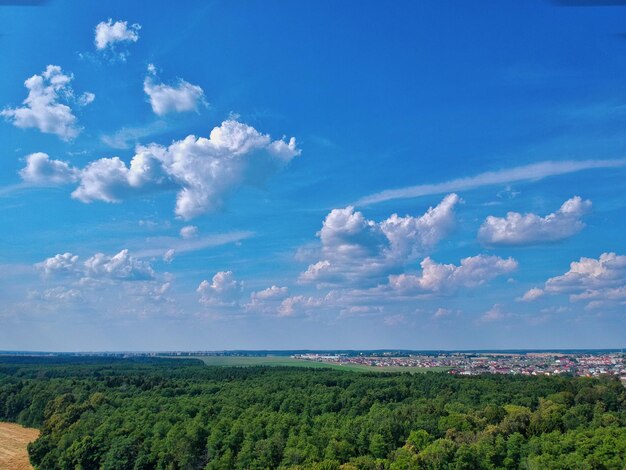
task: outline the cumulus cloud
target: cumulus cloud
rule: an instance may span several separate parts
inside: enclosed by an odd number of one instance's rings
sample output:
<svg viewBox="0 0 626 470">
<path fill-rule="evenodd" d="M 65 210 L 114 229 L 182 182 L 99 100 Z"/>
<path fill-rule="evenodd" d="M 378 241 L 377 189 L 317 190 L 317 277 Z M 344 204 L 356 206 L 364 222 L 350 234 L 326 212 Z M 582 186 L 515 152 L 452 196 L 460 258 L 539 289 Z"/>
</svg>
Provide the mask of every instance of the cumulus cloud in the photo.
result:
<svg viewBox="0 0 626 470">
<path fill-rule="evenodd" d="M 196 111 L 201 104 L 205 104 L 204 92 L 200 86 L 191 84 L 182 79 L 178 79 L 176 85 L 168 85 L 164 83 L 158 83 L 154 66 L 150 65 L 149 72 L 144 81 L 144 92 L 148 95 L 151 106 L 154 113 L 160 116 L 174 112 L 181 112 Z"/>
<path fill-rule="evenodd" d="M 582 257 L 579 261 L 570 263 L 570 270 L 563 275 L 551 278 L 546 283 L 545 290 L 551 293 L 568 292 L 583 289 L 587 289 L 613 287 L 623 282 L 626 274 L 626 256 L 619 256 L 614 253 L 604 253 L 597 259 Z"/>
<path fill-rule="evenodd" d="M 68 252 L 62 254 L 58 254 L 52 257 L 48 258 L 42 262 L 35 265 L 35 267 L 43 272 L 47 276 L 52 276 L 64 274 L 73 274 L 80 271 L 78 264 L 79 257 Z"/>
<path fill-rule="evenodd" d="M 314 282 L 321 279 L 329 280 L 329 275 L 331 271 L 331 263 L 327 260 L 323 260 L 310 265 L 309 266 L 306 271 L 300 274 L 299 281 L 304 282 Z"/>
<path fill-rule="evenodd" d="M 537 288 L 531 288 L 521 297 L 516 299 L 517 301 L 530 302 L 535 300 L 540 297 L 544 295 L 544 293 L 543 289 Z"/>
<path fill-rule="evenodd" d="M 61 185 L 77 181 L 79 177 L 79 173 L 77 169 L 72 167 L 66 162 L 58 160 L 50 159 L 46 153 L 38 152 L 26 156 L 26 165 L 20 172 L 21 178 L 27 183 L 35 185 Z"/>
<path fill-rule="evenodd" d="M 289 294 L 289 290 L 288 287 L 281 287 L 274 285 L 264 290 L 252 292 L 250 296 L 250 301 L 245 305 L 245 309 L 252 312 L 273 314 L 278 312 L 281 306 L 282 301 L 286 299 Z"/>
<path fill-rule="evenodd" d="M 251 294 L 251 301 L 262 301 L 271 300 L 282 299 L 286 297 L 288 293 L 288 287 L 280 287 L 273 285 L 268 288 L 261 291 L 256 291 Z"/>
<path fill-rule="evenodd" d="M 5 108 L 0 114 L 19 128 L 38 128 L 41 132 L 54 134 L 65 140 L 71 140 L 79 134 L 81 129 L 76 124 L 77 119 L 68 103 L 75 101 L 82 105 L 86 105 L 92 102 L 95 97 L 93 93 L 85 93 L 76 101 L 70 83 L 73 79 L 72 75 L 63 73 L 61 67 L 54 65 L 48 65 L 45 71 L 40 75 L 34 75 L 26 80 L 24 84 L 28 91 L 28 96 L 23 102 L 24 106 L 16 108 Z"/>
<path fill-rule="evenodd" d="M 456 312 L 451 309 L 440 307 L 434 312 L 433 317 L 436 319 L 440 319 L 452 316 L 453 315 L 458 315 L 461 313 L 458 309 Z"/>
<path fill-rule="evenodd" d="M 529 296 L 530 301 L 540 296 L 532 296 L 531 291 L 541 292 L 542 295 L 548 295 L 567 294 L 571 302 L 586 302 L 587 308 L 596 308 L 618 304 L 624 304 L 626 300 L 626 256 L 613 253 L 602 253 L 598 259 L 582 257 L 579 261 L 571 262 L 569 271 L 562 275 L 550 278 L 545 283 L 542 289 L 532 289 L 525 294 L 523 298 Z"/>
<path fill-rule="evenodd" d="M 300 295 L 289 296 L 289 287 L 273 285 L 263 290 L 251 292 L 247 303 L 241 299 L 244 289 L 244 283 L 236 279 L 232 271 L 220 271 L 214 275 L 211 280 L 202 280 L 197 289 L 199 303 L 209 307 L 214 307 L 218 309 L 240 309 L 244 313 L 271 315 L 279 317 L 287 317 L 302 314 L 309 314 L 313 310 L 332 306 L 338 309 L 340 306 L 330 293 L 325 296 L 319 297 Z"/>
<path fill-rule="evenodd" d="M 127 21 L 114 21 L 110 18 L 105 22 L 101 22 L 96 26 L 94 42 L 97 50 L 101 51 L 113 47 L 118 43 L 124 43 L 137 42 L 139 38 L 138 32 L 142 27 L 138 24 L 133 24 L 129 26 Z"/>
<path fill-rule="evenodd" d="M 531 213 L 523 214 L 515 212 L 509 212 L 505 218 L 489 216 L 479 229 L 479 239 L 485 243 L 492 245 L 527 245 L 557 241 L 570 237 L 582 230 L 585 225 L 580 218 L 590 210 L 592 203 L 588 200 L 582 200 L 578 195 L 564 202 L 558 210 L 543 217 Z"/>
<path fill-rule="evenodd" d="M 196 226 L 190 225 L 184 227 L 180 229 L 180 234 L 181 238 L 186 239 L 190 239 L 196 237 L 198 234 L 198 227 Z"/>
<path fill-rule="evenodd" d="M 281 317 L 285 317 L 292 316 L 299 312 L 306 312 L 312 309 L 318 308 L 324 305 L 326 299 L 309 296 L 298 295 L 285 298 L 281 303 L 277 313 Z"/>
<path fill-rule="evenodd" d="M 80 173 L 79 186 L 71 195 L 75 198 L 86 203 L 94 201 L 118 202 L 134 194 L 143 194 L 160 190 L 177 189 L 175 215 L 187 220 L 217 208 L 222 204 L 222 197 L 241 184 L 255 185 L 260 184 L 268 177 L 301 153 L 294 139 L 272 141 L 269 135 L 262 134 L 252 127 L 233 120 L 227 120 L 211 131 L 209 138 L 189 136 L 166 147 L 156 144 L 138 148 L 129 165 L 117 157 L 99 159 L 88 164 Z"/>
<path fill-rule="evenodd" d="M 482 322 L 492 322 L 501 320 L 510 315 L 505 312 L 503 306 L 500 304 L 494 304 L 493 307 L 481 315 L 480 320 Z"/>
<path fill-rule="evenodd" d="M 34 309 L 59 309 L 55 304 L 62 304 L 81 313 L 94 312 L 110 315 L 128 314 L 141 316 L 152 315 L 179 315 L 179 311 L 174 298 L 168 297 L 174 277 L 168 273 L 157 273 L 148 262 L 131 255 L 128 250 L 124 249 L 112 255 L 98 253 L 83 259 L 71 253 L 60 253 L 34 265 L 35 269 L 41 273 L 43 285 L 40 289 L 30 291 L 28 298 L 34 303 L 28 306 Z"/>
<path fill-rule="evenodd" d="M 129 253 L 127 248 L 112 256 L 109 256 L 102 253 L 97 253 L 84 262 L 85 273 L 86 277 L 93 279 L 103 278 L 123 280 L 146 280 L 153 279 L 155 275 L 149 263 L 133 257 Z"/>
<path fill-rule="evenodd" d="M 72 275 L 80 277 L 84 280 L 126 280 L 130 281 L 137 280 L 150 280 L 155 278 L 155 274 L 150 264 L 130 255 L 127 248 L 112 256 L 101 253 L 96 253 L 81 263 L 78 256 L 71 253 L 58 254 L 34 265 L 47 277 L 54 277 Z"/>
<path fill-rule="evenodd" d="M 497 277 L 511 272 L 517 269 L 518 263 L 512 258 L 504 259 L 496 256 L 479 255 L 462 259 L 459 266 L 451 264 L 440 264 L 427 257 L 421 262 L 422 272 L 419 276 L 407 274 L 393 275 L 389 276 L 389 285 L 392 289 L 402 293 L 425 292 L 441 293 L 452 292 L 462 287 L 477 287 Z"/>
<path fill-rule="evenodd" d="M 429 208 L 426 213 L 418 217 L 409 216 L 401 217 L 395 214 L 380 223 L 366 219 L 364 215 L 351 206 L 341 209 L 333 209 L 327 216 L 318 235 L 321 243 L 319 253 L 321 260 L 310 265 L 307 270 L 300 275 L 299 281 L 304 283 L 313 282 L 324 284 L 375 282 L 394 270 L 425 253 L 450 232 L 454 225 L 454 209 L 461 199 L 455 194 L 449 194 L 437 206 Z"/>
<path fill-rule="evenodd" d="M 89 163 L 80 173 L 79 186 L 72 193 L 72 197 L 86 203 L 98 200 L 108 202 L 119 202 L 123 199 L 135 193 L 140 194 L 149 192 L 164 188 L 169 189 L 173 188 L 172 182 L 159 161 L 148 152 L 140 152 L 134 156 L 129 167 L 118 157 L 102 158 Z"/>
<path fill-rule="evenodd" d="M 243 290 L 243 282 L 236 280 L 232 271 L 220 271 L 213 276 L 211 282 L 204 280 L 200 283 L 197 289 L 199 296 L 199 302 L 204 305 L 210 306 L 227 307 L 232 307 L 237 305 Z"/>
<path fill-rule="evenodd" d="M 132 195 L 145 194 L 166 190 L 177 190 L 176 215 L 187 220 L 217 208 L 222 204 L 223 197 L 239 185 L 260 185 L 271 175 L 301 153 L 292 137 L 288 142 L 282 139 L 272 141 L 269 135 L 259 133 L 256 129 L 233 120 L 227 120 L 211 131 L 209 138 L 189 136 L 166 147 L 156 144 L 139 147 L 128 165 L 118 157 L 103 158 L 90 162 L 84 169 L 79 169 L 59 160 L 52 160 L 44 154 L 38 154 L 27 161 L 27 166 L 20 172 L 25 181 L 42 184 L 62 184 L 76 180 L 80 185 L 73 191 L 72 197 L 86 203 L 94 201 L 119 202 Z"/>
<path fill-rule="evenodd" d="M 69 303 L 83 300 L 83 296 L 80 290 L 63 286 L 58 286 L 51 288 L 45 289 L 42 291 L 33 291 L 29 292 L 28 297 L 30 299 L 34 299 L 48 302 L 59 303 Z"/>
</svg>

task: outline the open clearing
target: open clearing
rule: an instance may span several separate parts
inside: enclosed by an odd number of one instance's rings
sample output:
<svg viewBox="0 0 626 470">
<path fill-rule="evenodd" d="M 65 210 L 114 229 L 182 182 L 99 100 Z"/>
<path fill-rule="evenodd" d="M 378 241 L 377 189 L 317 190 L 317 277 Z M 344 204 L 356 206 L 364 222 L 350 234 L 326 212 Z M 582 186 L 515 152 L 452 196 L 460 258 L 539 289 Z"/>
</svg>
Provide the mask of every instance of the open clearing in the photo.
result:
<svg viewBox="0 0 626 470">
<path fill-rule="evenodd" d="M 39 437 L 39 430 L 30 428 L 26 428 L 14 423 L 10 423 L 0 422 L 0 469 L 21 470 L 30 470 L 34 467 L 30 466 L 27 450 L 27 445 Z"/>
<path fill-rule="evenodd" d="M 439 372 L 449 370 L 443 367 L 439 368 L 395 367 L 381 367 L 353 364 L 347 364 L 343 365 L 318 362 L 299 359 L 283 356 L 185 356 L 184 358 L 195 358 L 203 361 L 206 365 L 213 366 L 253 366 L 257 365 L 262 366 L 282 366 L 316 368 L 331 368 L 339 370 L 347 370 L 365 372 L 400 372 L 421 373 L 430 371 L 433 372 Z"/>
</svg>

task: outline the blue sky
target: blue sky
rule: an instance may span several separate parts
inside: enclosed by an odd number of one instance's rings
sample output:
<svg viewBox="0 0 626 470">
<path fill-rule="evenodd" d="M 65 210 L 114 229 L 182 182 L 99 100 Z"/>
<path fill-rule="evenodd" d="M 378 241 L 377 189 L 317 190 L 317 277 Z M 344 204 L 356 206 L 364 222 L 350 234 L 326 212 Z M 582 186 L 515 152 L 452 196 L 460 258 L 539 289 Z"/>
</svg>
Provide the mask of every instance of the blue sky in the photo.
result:
<svg viewBox="0 0 626 470">
<path fill-rule="evenodd" d="M 68 2 L 51 0 L 34 7 L 0 1 L 0 350 L 183 350 L 322 348 L 409 348 L 413 349 L 623 347 L 626 330 L 626 199 L 626 177 L 625 6 L 571 7 L 547 1 L 434 2 L 399 2 L 392 8 L 379 2 L 186 2 L 154 2 L 152 7 L 130 2 Z"/>
</svg>

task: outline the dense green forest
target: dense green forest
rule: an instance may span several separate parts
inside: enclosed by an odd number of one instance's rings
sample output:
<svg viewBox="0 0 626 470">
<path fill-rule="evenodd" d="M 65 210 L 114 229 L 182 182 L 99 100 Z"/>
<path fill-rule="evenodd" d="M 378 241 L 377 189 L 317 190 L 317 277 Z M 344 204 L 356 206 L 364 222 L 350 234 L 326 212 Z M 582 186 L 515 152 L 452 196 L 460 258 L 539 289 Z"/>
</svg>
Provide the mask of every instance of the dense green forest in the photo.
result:
<svg viewBox="0 0 626 470">
<path fill-rule="evenodd" d="M 626 390 L 617 380 L 609 378 L 533 377 L 504 376 L 456 377 L 444 373 L 408 374 L 381 374 L 285 367 L 208 367 L 195 360 L 0 357 L 0 419 L 40 428 L 42 436 L 28 447 L 32 463 L 37 469 L 261 469 L 280 468 L 303 469 L 626 469 Z"/>
</svg>

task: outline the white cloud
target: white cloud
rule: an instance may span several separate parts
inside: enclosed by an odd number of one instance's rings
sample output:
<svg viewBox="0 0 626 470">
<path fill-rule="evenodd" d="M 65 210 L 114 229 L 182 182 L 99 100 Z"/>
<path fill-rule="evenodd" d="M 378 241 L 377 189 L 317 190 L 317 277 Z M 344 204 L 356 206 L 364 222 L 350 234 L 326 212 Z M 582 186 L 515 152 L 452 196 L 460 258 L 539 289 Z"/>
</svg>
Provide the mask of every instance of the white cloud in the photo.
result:
<svg viewBox="0 0 626 470">
<path fill-rule="evenodd" d="M 386 190 L 361 198 L 355 205 L 367 205 L 391 200 L 420 197 L 420 196 L 441 194 L 452 192 L 471 190 L 486 186 L 505 184 L 524 181 L 537 181 L 547 177 L 567 174 L 592 169 L 626 167 L 626 159 L 617 159 L 615 160 L 586 160 L 576 161 L 572 160 L 556 161 L 546 161 L 502 170 L 486 172 L 473 176 L 456 179 L 441 183 L 420 185 L 398 189 Z"/>
<path fill-rule="evenodd" d="M 170 291 L 171 287 L 171 282 L 165 282 L 161 284 L 154 287 L 154 288 L 150 294 L 151 295 L 153 299 L 158 301 L 166 298 L 166 294 Z"/>
<path fill-rule="evenodd" d="M 175 213 L 180 217 L 187 220 L 219 207 L 224 196 L 241 184 L 258 185 L 300 153 L 294 137 L 287 142 L 283 140 L 272 141 L 269 135 L 259 133 L 256 129 L 236 121 L 228 120 L 212 130 L 209 138 L 190 136 L 167 147 L 156 144 L 138 148 L 129 166 L 118 157 L 97 159 L 82 169 L 72 168 L 64 162 L 37 157 L 43 170 L 54 171 L 54 179 L 45 180 L 47 184 L 61 184 L 74 177 L 78 179 L 80 185 L 72 192 L 72 197 L 86 203 L 94 201 L 117 202 L 136 194 L 147 194 L 157 191 L 178 189 Z M 28 167 L 21 171 L 27 179 L 36 174 L 40 181 L 44 181 L 38 173 L 34 173 Z"/>
<path fill-rule="evenodd" d="M 205 104 L 204 93 L 201 87 L 196 85 L 191 84 L 179 78 L 175 86 L 156 82 L 156 75 L 154 71 L 154 67 L 150 67 L 148 76 L 144 79 L 144 92 L 148 95 L 151 106 L 154 113 L 160 116 L 174 112 L 185 112 L 197 110 L 199 105 Z"/>
<path fill-rule="evenodd" d="M 170 250 L 174 250 L 172 254 L 181 254 L 201 250 L 210 247 L 214 247 L 234 243 L 238 243 L 253 236 L 254 232 L 244 231 L 238 231 L 186 239 L 182 239 L 178 237 L 152 237 L 127 243 L 138 258 L 161 257 Z"/>
<path fill-rule="evenodd" d="M 109 256 L 102 253 L 97 253 L 84 262 L 85 272 L 86 277 L 92 279 L 99 279 L 136 280 L 147 280 L 155 278 L 155 274 L 149 263 L 138 259 L 128 254 L 127 248 L 112 256 Z"/>
<path fill-rule="evenodd" d="M 404 315 L 402 314 L 397 314 L 393 315 L 387 316 L 384 319 L 384 324 L 388 326 L 395 326 L 406 323 L 406 319 Z"/>
<path fill-rule="evenodd" d="M 507 274 L 517 269 L 518 263 L 512 258 L 504 259 L 496 256 L 478 255 L 462 259 L 459 266 L 451 264 L 440 264 L 427 257 L 421 262 L 422 272 L 419 276 L 407 274 L 393 275 L 389 276 L 389 285 L 392 289 L 403 293 L 420 292 L 427 292 L 442 293 L 451 292 L 461 287 L 476 287 L 484 284 L 490 280 L 502 275 Z"/>
<path fill-rule="evenodd" d="M 516 299 L 517 301 L 530 302 L 535 300 L 540 297 L 544 295 L 544 293 L 543 289 L 537 288 L 531 288 L 521 297 Z"/>
<path fill-rule="evenodd" d="M 164 262 L 169 263 L 170 263 L 174 260 L 175 254 L 176 253 L 174 249 L 169 249 L 164 253 L 162 258 Z"/>
<path fill-rule="evenodd" d="M 384 312 L 384 307 L 379 305 L 345 305 L 340 310 L 340 317 L 365 317 L 375 315 L 379 315 Z M 341 308 L 341 303 L 336 301 L 347 300 L 347 298 L 343 298 L 334 294 L 333 295 L 324 297 L 324 302 L 328 307 Z"/>
<path fill-rule="evenodd" d="M 285 298 L 288 294 L 288 287 L 280 287 L 273 285 L 268 288 L 261 291 L 256 291 L 251 294 L 251 301 L 257 300 L 261 301 L 281 299 Z"/>
<path fill-rule="evenodd" d="M 300 274 L 299 279 L 300 282 L 314 282 L 320 279 L 326 279 L 328 282 L 328 277 L 326 273 L 330 272 L 331 264 L 328 260 L 323 260 L 310 265 L 309 266 L 306 271 Z"/>
<path fill-rule="evenodd" d="M 180 236 L 184 239 L 189 239 L 197 237 L 198 233 L 198 227 L 196 226 L 190 225 L 184 227 L 180 229 Z"/>
<path fill-rule="evenodd" d="M 62 274 L 74 274 L 79 272 L 78 261 L 79 257 L 68 252 L 62 254 L 58 254 L 52 257 L 48 258 L 42 262 L 35 265 L 35 267 L 43 272 L 47 276 L 54 276 Z"/>
<path fill-rule="evenodd" d="M 626 280 L 626 256 L 619 256 L 614 253 L 604 253 L 597 259 L 582 257 L 579 261 L 570 263 L 570 270 L 563 275 L 548 279 L 545 285 L 545 291 L 548 293 L 566 293 L 592 289 L 601 289 L 619 286 Z"/>
<path fill-rule="evenodd" d="M 82 315 L 95 314 L 108 316 L 131 315 L 179 315 L 180 311 L 174 298 L 168 296 L 174 277 L 167 272 L 159 273 L 155 272 L 150 264 L 133 256 L 126 249 L 112 255 L 100 253 L 81 259 L 76 255 L 69 253 L 58 254 L 34 265 L 35 269 L 42 274 L 42 287 L 29 292 L 27 308 L 32 311 L 46 311 L 54 313 L 67 306 L 67 311 Z"/>
<path fill-rule="evenodd" d="M 197 291 L 200 295 L 199 300 L 200 303 L 208 306 L 231 307 L 236 306 L 243 290 L 243 282 L 236 280 L 232 271 L 220 271 L 213 276 L 211 282 L 204 280 L 198 286 Z"/>
<path fill-rule="evenodd" d="M 58 287 L 49 288 L 42 291 L 31 291 L 28 295 L 29 299 L 33 299 L 57 303 L 67 303 L 81 301 L 83 300 L 82 292 L 76 289 L 63 286 L 56 286 Z"/>
<path fill-rule="evenodd" d="M 449 194 L 437 206 L 429 208 L 424 215 L 417 217 L 410 216 L 400 217 L 395 214 L 380 223 L 366 219 L 363 214 L 351 206 L 341 209 L 334 209 L 328 214 L 318 235 L 321 242 L 319 253 L 321 260 L 312 264 L 299 277 L 300 283 L 315 282 L 322 284 L 373 283 L 379 281 L 391 271 L 398 269 L 426 252 L 451 231 L 454 225 L 454 209 L 461 199 L 455 194 Z"/>
<path fill-rule="evenodd" d="M 278 316 L 283 317 L 292 316 L 299 312 L 304 312 L 321 307 L 325 302 L 324 298 L 319 298 L 308 296 L 299 295 L 297 296 L 288 297 L 282 301 L 278 310 Z"/>
<path fill-rule="evenodd" d="M 563 203 L 559 210 L 544 217 L 530 213 L 522 215 L 516 212 L 509 212 L 505 218 L 489 216 L 481 226 L 478 233 L 479 239 L 485 243 L 492 245 L 526 245 L 558 241 L 572 236 L 584 228 L 585 225 L 580 218 L 590 210 L 592 203 L 588 200 L 583 201 L 578 195 Z"/>
<path fill-rule="evenodd" d="M 437 319 L 444 318 L 452 315 L 453 311 L 449 309 L 441 307 L 439 307 L 435 312 L 433 316 Z"/>
<path fill-rule="evenodd" d="M 100 140 L 108 146 L 115 149 L 129 149 L 138 143 L 140 139 L 159 133 L 165 130 L 168 127 L 164 121 L 159 120 L 143 126 L 133 127 L 123 127 L 114 133 L 106 135 L 101 135 Z"/>
<path fill-rule="evenodd" d="M 387 292 L 382 292 L 377 289 L 337 289 L 328 291 L 325 295 L 316 296 L 304 295 L 294 295 L 283 299 L 278 309 L 277 314 L 282 317 L 298 315 L 317 316 L 324 314 L 333 316 L 339 313 L 339 317 L 359 317 L 380 316 L 386 312 L 385 304 L 390 300 Z"/>
<path fill-rule="evenodd" d="M 134 156 L 129 167 L 118 157 L 104 158 L 91 162 L 81 171 L 79 187 L 72 192 L 72 197 L 86 203 L 98 200 L 108 202 L 118 202 L 134 193 L 144 193 L 156 190 L 160 188 L 171 188 L 172 186 L 159 161 L 148 153 L 143 152 Z"/>
<path fill-rule="evenodd" d="M 77 101 L 80 106 L 86 106 L 92 103 L 95 99 L 95 94 L 90 92 L 84 92 L 78 99 Z"/>
<path fill-rule="evenodd" d="M 118 21 L 114 22 L 110 17 L 106 22 L 100 22 L 95 29 L 95 37 L 94 42 L 97 50 L 104 50 L 113 46 L 118 43 L 138 42 L 139 37 L 138 31 L 142 28 L 139 24 L 128 25 L 127 21 Z"/>
<path fill-rule="evenodd" d="M 572 294 L 570 298 L 573 301 L 605 300 L 613 301 L 616 300 L 626 300 L 626 285 L 610 288 L 596 289 L 590 289 L 578 294 Z"/>
<path fill-rule="evenodd" d="M 117 157 L 97 159 L 81 171 L 80 185 L 71 195 L 82 202 L 96 201 L 117 202 L 131 195 L 153 192 L 157 190 L 178 189 L 175 213 L 185 221 L 221 206 L 223 196 L 241 184 L 256 185 L 300 154 L 293 137 L 287 142 L 283 140 L 272 141 L 269 135 L 262 134 L 252 127 L 232 120 L 227 120 L 211 131 L 209 138 L 189 136 L 166 147 L 156 144 L 140 147 L 128 166 Z"/>
<path fill-rule="evenodd" d="M 49 306 L 55 303 L 80 303 L 81 311 L 93 310 L 115 312 L 146 312 L 150 303 L 172 301 L 164 296 L 170 285 L 164 287 L 163 277 L 168 284 L 171 277 L 167 274 L 158 276 L 148 263 L 130 255 L 128 250 L 123 250 L 113 255 L 97 253 L 81 262 L 77 255 L 69 253 L 58 254 L 34 265 L 42 273 L 44 282 L 53 286 L 37 291 L 32 291 L 29 298 L 35 301 L 43 302 Z M 157 306 L 149 308 L 160 310 Z"/>
<path fill-rule="evenodd" d="M 17 108 L 5 108 L 0 114 L 13 123 L 16 127 L 25 128 L 36 128 L 45 133 L 55 134 L 64 140 L 71 140 L 80 133 L 80 128 L 76 124 L 76 118 L 68 104 L 74 100 L 74 93 L 70 85 L 74 76 L 64 74 L 60 66 L 54 65 L 48 65 L 45 71 L 40 75 L 34 75 L 25 81 L 24 85 L 28 90 L 28 97 L 23 101 L 24 106 Z M 91 93 L 85 93 L 77 102 L 82 105 L 87 105 L 96 97 Z"/>
<path fill-rule="evenodd" d="M 155 273 L 149 264 L 130 255 L 128 250 L 124 249 L 112 256 L 101 253 L 97 253 L 87 259 L 82 263 L 79 262 L 79 257 L 70 253 L 58 254 L 34 265 L 47 277 L 72 276 L 79 277 L 84 281 L 113 280 L 136 281 L 155 279 Z"/>
<path fill-rule="evenodd" d="M 282 301 L 286 299 L 289 294 L 289 290 L 288 287 L 281 287 L 274 285 L 264 290 L 252 292 L 250 296 L 250 301 L 244 306 L 247 311 L 270 314 L 278 313 L 281 306 Z"/>
<path fill-rule="evenodd" d="M 571 309 L 570 308 L 565 306 L 552 306 L 541 309 L 540 312 L 546 314 L 559 314 L 567 312 Z"/>
<path fill-rule="evenodd" d="M 480 317 L 480 321 L 485 322 L 492 322 L 501 320 L 510 315 L 504 311 L 503 306 L 499 304 L 495 304 L 492 308 L 487 311 Z"/>
<path fill-rule="evenodd" d="M 570 302 L 586 302 L 586 309 L 621 306 L 626 302 L 626 256 L 613 253 L 603 253 L 597 259 L 582 257 L 579 261 L 571 262 L 569 271 L 562 275 L 550 278 L 545 283 L 542 289 L 532 289 L 525 294 L 523 298 L 529 295 L 529 301 L 539 297 L 530 295 L 532 291 L 540 291 L 545 295 L 553 295 L 564 294 L 569 295 Z"/>
<path fill-rule="evenodd" d="M 425 249 L 430 249 L 451 231 L 454 225 L 454 208 L 462 200 L 455 194 L 449 194 L 437 206 L 429 208 L 422 217 L 399 217 L 395 214 L 381 223 L 381 229 L 389 241 L 390 247 L 387 251 L 391 257 L 414 259 L 423 253 Z"/>
<path fill-rule="evenodd" d="M 27 183 L 38 185 L 61 185 L 77 181 L 80 173 L 66 162 L 58 160 L 51 160 L 47 154 L 39 152 L 31 154 L 26 157 L 26 165 L 20 172 L 21 178 Z"/>
</svg>

